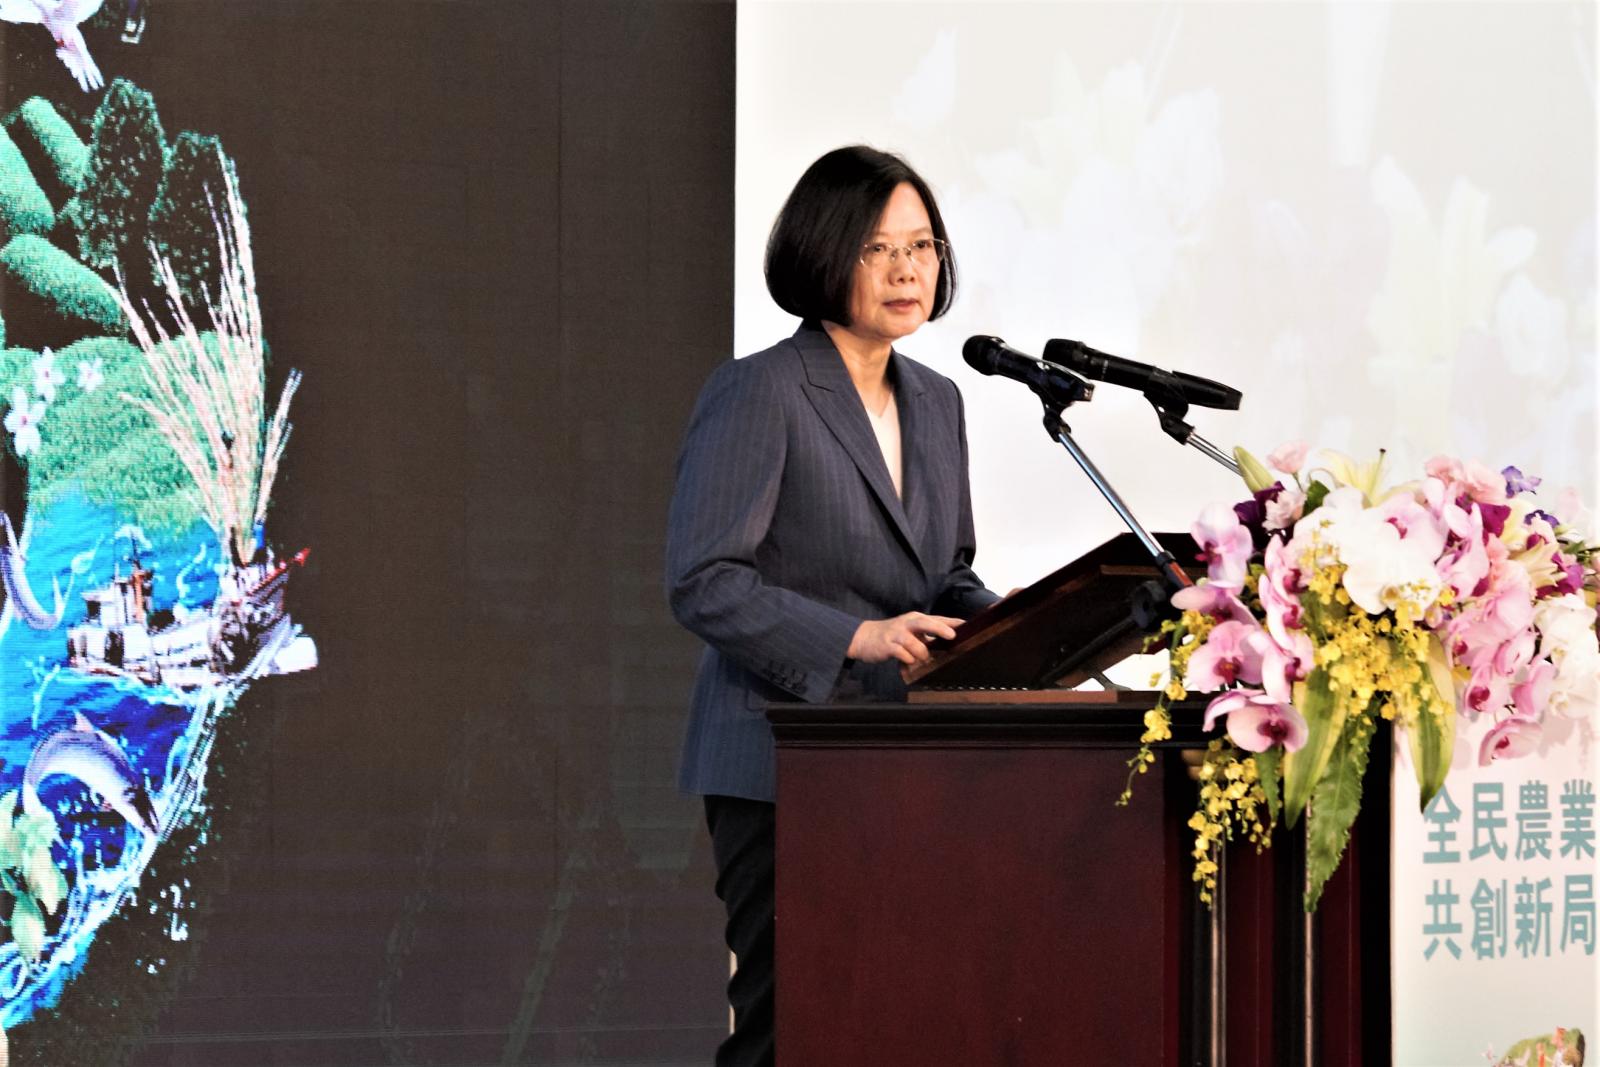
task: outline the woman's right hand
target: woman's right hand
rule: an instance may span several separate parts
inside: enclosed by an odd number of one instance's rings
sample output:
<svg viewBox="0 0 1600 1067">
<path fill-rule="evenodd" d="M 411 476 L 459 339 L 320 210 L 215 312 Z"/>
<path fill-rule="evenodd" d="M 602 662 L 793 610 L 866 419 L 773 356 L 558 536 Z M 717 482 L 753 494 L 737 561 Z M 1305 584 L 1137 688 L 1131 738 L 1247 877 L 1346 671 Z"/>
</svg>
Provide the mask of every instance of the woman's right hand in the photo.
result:
<svg viewBox="0 0 1600 1067">
<path fill-rule="evenodd" d="M 962 619 L 910 612 L 890 619 L 863 621 L 855 632 L 847 652 L 848 658 L 867 663 L 877 663 L 894 659 L 907 666 L 913 666 L 929 659 L 928 642 L 936 638 L 954 639 L 956 626 L 962 625 Z"/>
</svg>

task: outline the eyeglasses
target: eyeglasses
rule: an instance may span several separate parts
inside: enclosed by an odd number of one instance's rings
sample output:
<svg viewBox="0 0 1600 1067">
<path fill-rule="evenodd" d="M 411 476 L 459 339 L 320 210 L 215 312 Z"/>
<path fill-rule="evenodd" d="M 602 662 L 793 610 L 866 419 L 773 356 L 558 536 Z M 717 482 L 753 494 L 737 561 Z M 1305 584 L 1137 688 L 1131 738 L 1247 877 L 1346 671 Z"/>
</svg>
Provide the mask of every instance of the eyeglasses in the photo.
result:
<svg viewBox="0 0 1600 1067">
<path fill-rule="evenodd" d="M 934 238 L 922 238 L 903 245 L 884 242 L 874 242 L 863 245 L 859 259 L 862 265 L 872 269 L 894 264 L 902 253 L 914 264 L 921 267 L 930 268 L 943 261 L 948 253 L 948 242 Z"/>
</svg>

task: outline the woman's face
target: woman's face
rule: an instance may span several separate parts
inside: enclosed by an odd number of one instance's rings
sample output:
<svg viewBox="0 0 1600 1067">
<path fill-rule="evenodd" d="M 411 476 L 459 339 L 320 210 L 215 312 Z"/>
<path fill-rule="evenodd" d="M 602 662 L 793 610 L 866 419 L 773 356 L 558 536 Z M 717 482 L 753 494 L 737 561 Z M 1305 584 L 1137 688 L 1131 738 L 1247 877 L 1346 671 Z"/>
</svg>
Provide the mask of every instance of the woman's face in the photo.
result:
<svg viewBox="0 0 1600 1067">
<path fill-rule="evenodd" d="M 847 332 L 871 344 L 889 344 L 914 332 L 930 317 L 941 263 L 937 258 L 908 255 L 905 248 L 917 240 L 934 238 L 928 213 L 914 186 L 903 182 L 893 190 L 873 232 L 867 238 L 868 245 L 888 245 L 894 254 L 865 255 L 855 269 L 849 308 L 851 319 Z"/>
</svg>

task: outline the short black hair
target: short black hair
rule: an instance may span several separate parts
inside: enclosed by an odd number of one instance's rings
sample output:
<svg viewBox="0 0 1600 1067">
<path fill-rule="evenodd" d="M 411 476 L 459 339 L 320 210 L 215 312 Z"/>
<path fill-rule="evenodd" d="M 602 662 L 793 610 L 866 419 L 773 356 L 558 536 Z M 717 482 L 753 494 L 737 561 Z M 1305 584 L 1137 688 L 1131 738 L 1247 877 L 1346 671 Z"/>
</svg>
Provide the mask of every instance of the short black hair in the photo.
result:
<svg viewBox="0 0 1600 1067">
<path fill-rule="evenodd" d="M 875 228 L 894 189 L 903 183 L 913 186 L 927 211 L 934 237 L 946 243 L 946 255 L 937 279 L 930 319 L 937 319 L 949 309 L 956 292 L 956 263 L 937 204 L 927 182 L 901 157 L 860 144 L 831 150 L 810 165 L 795 185 L 773 225 L 766 248 L 765 273 L 769 293 L 784 311 L 809 321 L 827 320 L 843 326 L 850 325 L 849 306 L 855 268 L 859 266 L 862 245 Z"/>
</svg>

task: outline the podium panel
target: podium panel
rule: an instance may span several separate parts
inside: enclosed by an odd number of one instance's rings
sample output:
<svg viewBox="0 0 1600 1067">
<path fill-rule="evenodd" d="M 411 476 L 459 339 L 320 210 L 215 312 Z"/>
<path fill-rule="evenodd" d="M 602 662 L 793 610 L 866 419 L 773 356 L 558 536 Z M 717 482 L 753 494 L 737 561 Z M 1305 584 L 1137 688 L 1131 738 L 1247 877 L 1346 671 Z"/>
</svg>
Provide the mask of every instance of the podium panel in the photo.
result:
<svg viewBox="0 0 1600 1067">
<path fill-rule="evenodd" d="M 990 694 L 934 704 L 773 707 L 769 712 L 778 744 L 776 958 L 778 1058 L 784 1063 L 900 1067 L 1117 1063 L 1184 1065 L 1374 1065 L 1387 1061 L 1387 839 L 1359 822 L 1345 867 L 1329 882 L 1318 917 L 1305 920 L 1286 849 L 1257 857 L 1245 846 L 1231 849 L 1217 914 L 1195 905 L 1187 828 L 1197 795 L 1182 750 L 1203 748 L 1199 703 L 1174 708 L 1174 734 L 1126 807 L 1116 807 L 1150 694 Z M 1387 789 L 1368 789 L 1368 804 L 1387 820 Z"/>
</svg>

